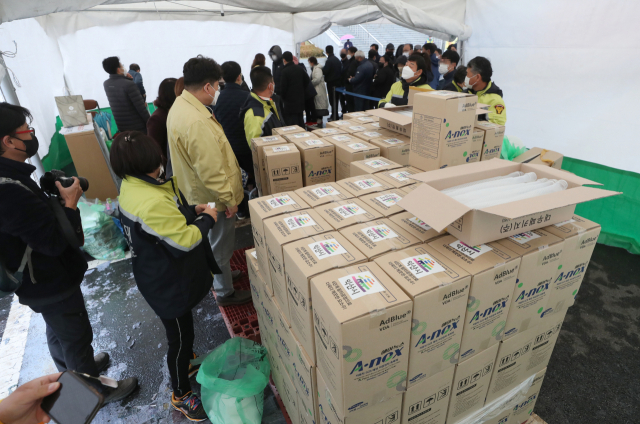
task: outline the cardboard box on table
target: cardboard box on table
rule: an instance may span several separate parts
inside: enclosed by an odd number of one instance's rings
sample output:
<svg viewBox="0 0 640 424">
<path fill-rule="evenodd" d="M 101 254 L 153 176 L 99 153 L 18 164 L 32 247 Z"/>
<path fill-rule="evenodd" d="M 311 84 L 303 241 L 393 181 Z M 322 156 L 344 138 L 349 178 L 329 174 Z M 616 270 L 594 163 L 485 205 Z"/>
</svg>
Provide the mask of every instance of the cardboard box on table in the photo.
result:
<svg viewBox="0 0 640 424">
<path fill-rule="evenodd" d="M 536 147 L 534 147 L 513 159 L 513 162 L 520 163 L 524 163 L 548 166 L 557 169 L 562 169 L 563 154 L 557 152 Z"/>
<path fill-rule="evenodd" d="M 265 240 L 269 266 L 265 272 L 270 272 L 274 297 L 286 319 L 291 320 L 288 303 L 288 291 L 285 279 L 283 248 L 289 243 L 333 230 L 333 227 L 311 208 L 301 211 L 283 214 L 263 221 Z"/>
<path fill-rule="evenodd" d="M 330 271 L 312 278 L 311 287 L 313 302 L 313 323 L 316 342 L 317 367 L 329 388 L 338 410 L 345 416 L 393 398 L 406 390 L 406 381 L 409 358 L 408 347 L 410 337 L 412 300 L 373 262 Z"/>
<path fill-rule="evenodd" d="M 253 237 L 256 251 L 259 268 L 264 271 L 262 276 L 269 292 L 273 295 L 273 287 L 270 276 L 268 254 L 266 247 L 266 241 L 263 223 L 265 219 L 282 214 L 290 212 L 300 211 L 310 207 L 298 196 L 292 192 L 276 194 L 253 199 L 249 201 L 249 207 Z"/>
<path fill-rule="evenodd" d="M 375 157 L 379 157 L 380 149 L 377 147 L 363 141 L 346 144 L 335 144 L 336 154 L 336 180 L 342 180 L 350 177 L 350 164 L 353 162 Z"/>
<path fill-rule="evenodd" d="M 423 242 L 429 241 L 447 233 L 445 232 L 437 232 L 421 220 L 409 212 L 402 212 L 397 214 L 390 216 L 390 220 L 412 234 Z"/>
<path fill-rule="evenodd" d="M 372 174 L 367 174 L 365 175 L 361 175 L 345 179 L 337 182 L 337 184 L 345 190 L 350 192 L 353 195 L 357 197 L 363 196 L 369 194 L 387 190 L 393 188 L 393 187 L 386 184 L 383 180 Z"/>
<path fill-rule="evenodd" d="M 374 131 L 373 132 L 383 133 L 383 136 L 378 138 L 374 138 L 369 141 L 372 144 L 379 147 L 381 156 L 405 166 L 409 165 L 410 143 L 410 137 L 391 132 L 387 130 Z"/>
<path fill-rule="evenodd" d="M 497 242 L 522 257 L 521 263 L 514 292 L 512 298 L 512 302 L 507 319 L 504 335 L 506 339 L 536 326 L 540 321 L 539 317 L 545 309 L 556 273 L 563 252 L 564 242 L 561 238 L 555 236 L 546 231 L 539 229 L 526 232 L 503 239 L 498 240 Z"/>
<path fill-rule="evenodd" d="M 378 257 L 375 261 L 413 301 L 414 305 L 409 353 L 408 388 L 421 385 L 431 377 L 449 368 L 453 368 L 458 361 L 465 314 L 471 281 L 471 276 L 465 271 L 428 246 L 420 245 Z"/>
<path fill-rule="evenodd" d="M 455 368 L 452 366 L 430 377 L 419 384 L 408 388 L 404 396 L 402 412 L 402 424 L 445 424 L 451 395 L 452 384 Z"/>
<path fill-rule="evenodd" d="M 482 152 L 481 161 L 490 160 L 496 158 L 500 158 L 500 154 L 503 142 L 505 130 L 505 126 L 496 124 L 488 121 L 480 121 L 475 124 L 475 129 L 480 129 L 485 133 L 484 138 L 484 142 Z"/>
<path fill-rule="evenodd" d="M 287 141 L 283 138 L 277 135 L 272 135 L 272 136 L 253 138 L 251 144 L 252 157 L 253 159 L 254 176 L 260 196 L 265 196 L 270 194 L 270 188 L 268 176 L 264 159 L 264 148 L 268 146 L 274 146 L 287 144 Z"/>
<path fill-rule="evenodd" d="M 314 131 L 310 132 L 318 137 L 326 137 L 330 136 L 343 134 L 347 134 L 347 132 L 338 127 L 337 128 L 333 128 L 329 127 L 330 128 L 324 128 L 313 130 Z"/>
<path fill-rule="evenodd" d="M 375 158 L 367 159 L 350 163 L 350 177 L 369 174 L 374 174 L 390 170 L 394 170 L 404 167 L 401 165 L 388 159 L 377 157 Z"/>
<path fill-rule="evenodd" d="M 324 137 L 323 136 L 323 140 L 327 141 L 335 145 L 342 144 L 349 144 L 358 142 L 362 141 L 362 140 L 348 133 L 343 133 L 345 134 L 332 135 Z"/>
<path fill-rule="evenodd" d="M 296 125 L 281 127 L 280 127 L 272 129 L 273 134 L 282 136 L 287 134 L 300 133 L 305 131 L 305 129 L 301 127 Z"/>
<path fill-rule="evenodd" d="M 388 218 L 398 213 L 404 212 L 404 210 L 396 204 L 408 193 L 401 189 L 397 188 L 361 196 L 359 199 L 379 212 L 383 217 Z M 409 233 L 412 233 L 411 229 Z"/>
<path fill-rule="evenodd" d="M 282 137 L 289 142 L 292 143 L 295 141 L 300 141 L 312 139 L 317 139 L 320 137 L 315 134 L 311 132 L 309 132 L 303 130 L 303 131 L 299 132 L 295 132 L 287 133 L 283 134 Z"/>
<path fill-rule="evenodd" d="M 270 193 L 277 193 L 295 190 L 303 186 L 300 152 L 294 145 L 290 144 L 289 145 L 271 146 L 264 148 L 265 163 L 269 185 Z"/>
<path fill-rule="evenodd" d="M 287 244 L 284 248 L 285 278 L 287 283 L 289 308 L 293 333 L 311 359 L 315 362 L 315 354 L 312 317 L 312 311 L 313 307 L 310 286 L 310 280 L 314 276 L 334 268 L 343 267 L 366 261 L 366 257 L 342 235 L 336 231 L 311 237 Z"/>
<path fill-rule="evenodd" d="M 404 168 L 381 172 L 376 176 L 392 187 L 399 188 L 403 188 L 418 183 L 412 179 L 412 175 L 422 173 L 422 171 L 416 168 L 412 167 L 406 167 Z"/>
<path fill-rule="evenodd" d="M 379 119 L 380 128 L 392 131 L 403 135 L 409 137 L 411 136 L 413 107 L 414 106 L 408 105 L 406 106 L 402 106 L 390 108 L 380 108 L 369 111 L 373 116 L 377 116 Z"/>
<path fill-rule="evenodd" d="M 316 138 L 309 138 L 311 139 L 297 140 L 292 143 L 297 147 L 300 152 L 304 187 L 322 183 L 334 182 L 336 177 L 335 158 L 335 146 L 327 141 Z"/>
<path fill-rule="evenodd" d="M 573 304 L 577 293 L 580 287 L 599 236 L 601 229 L 600 225 L 574 214 L 569 220 L 544 228 L 544 230 L 564 240 L 563 252 L 552 285 L 547 306 L 551 311 L 544 311 L 548 314 L 565 309 Z"/>
<path fill-rule="evenodd" d="M 368 206 L 361 200 L 354 198 L 343 201 L 329 203 L 319 206 L 313 209 L 318 213 L 337 230 L 356 224 L 370 221 L 382 218 L 382 215 L 376 210 Z"/>
<path fill-rule="evenodd" d="M 379 424 L 383 423 L 396 424 L 400 423 L 400 419 L 403 399 L 403 394 L 399 394 L 391 399 L 381 403 L 346 414 L 337 409 L 335 395 L 331 392 L 320 372 L 317 373 L 318 389 L 318 396 L 320 420 L 315 423 L 348 424 Z"/>
<path fill-rule="evenodd" d="M 377 257 L 395 250 L 401 250 L 419 243 L 421 241 L 415 237 L 387 219 L 386 218 L 350 226 L 339 231 L 344 236 L 371 261 Z"/>
<path fill-rule="evenodd" d="M 301 416 L 301 423 L 320 423 L 318 408 L 318 392 L 316 376 L 317 375 L 315 362 L 311 358 L 304 350 L 301 344 L 294 336 L 295 344 L 296 342 L 293 369 L 294 367 L 294 374 L 292 378 L 295 387 L 298 393 L 299 404 L 298 409 Z"/>
<path fill-rule="evenodd" d="M 491 243 L 475 246 L 468 246 L 452 236 L 445 236 L 427 244 L 455 264 L 469 273 L 472 277 L 468 303 L 464 324 L 460 352 L 460 362 L 465 361 L 498 343 L 503 339 L 507 316 L 509 311 L 521 260 L 520 256 L 510 251 L 497 243 Z"/>
<path fill-rule="evenodd" d="M 401 200 L 400 205 L 438 231 L 446 229 L 451 234 L 459 238 L 468 245 L 477 245 L 568 220 L 572 218 L 576 204 L 621 193 L 583 186 L 597 183 L 553 168 L 536 165 L 518 164 L 509 161 L 497 159 L 469 164 L 456 168 L 449 168 L 412 175 L 413 179 L 423 183 Z M 471 182 L 494 177 L 507 175 L 516 171 L 525 173 L 535 172 L 539 178 L 564 179 L 568 184 L 567 190 L 477 210 L 468 207 L 439 191 L 443 189 Z"/>
<path fill-rule="evenodd" d="M 354 197 L 349 191 L 344 190 L 334 182 L 319 184 L 306 187 L 295 191 L 296 194 L 303 199 L 306 203 L 312 207 L 319 206 L 328 203 L 350 199 Z"/>
</svg>

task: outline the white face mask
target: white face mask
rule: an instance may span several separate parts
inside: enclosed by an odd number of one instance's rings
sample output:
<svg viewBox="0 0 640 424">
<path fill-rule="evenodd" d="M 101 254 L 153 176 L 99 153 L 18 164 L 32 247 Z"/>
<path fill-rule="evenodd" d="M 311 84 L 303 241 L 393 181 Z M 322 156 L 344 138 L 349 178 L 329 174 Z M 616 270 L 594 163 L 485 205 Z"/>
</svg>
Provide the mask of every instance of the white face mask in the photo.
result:
<svg viewBox="0 0 640 424">
<path fill-rule="evenodd" d="M 449 65 L 440 63 L 442 64 L 439 65 L 439 70 L 440 74 L 444 74 L 443 75 L 449 72 Z"/>
<path fill-rule="evenodd" d="M 273 61 L 277 61 L 277 57 L 274 53 L 272 56 L 271 54 L 271 57 Z"/>
<path fill-rule="evenodd" d="M 407 57 L 408 59 L 409 55 L 409 52 L 403 52 L 403 56 Z"/>
<path fill-rule="evenodd" d="M 405 81 L 409 79 L 414 77 L 415 75 L 414 71 L 408 66 L 405 66 L 402 70 L 401 76 Z"/>
<path fill-rule="evenodd" d="M 346 56 L 349 61 L 352 57 L 353 56 L 348 54 L 347 56 Z"/>
<path fill-rule="evenodd" d="M 215 105 L 217 98 L 219 94 L 219 90 L 218 92 L 217 90 L 215 96 L 210 95 L 208 91 L 205 90 L 205 91 L 212 99 L 211 103 L 208 105 Z"/>
<path fill-rule="evenodd" d="M 466 89 L 470 89 L 474 86 L 470 83 L 471 78 L 467 76 L 466 78 L 465 76 L 464 87 L 462 88 Z"/>
<path fill-rule="evenodd" d="M 160 170 L 157 178 L 155 179 L 160 182 L 163 181 L 162 178 L 162 176 L 165 172 L 164 166 L 161 164 L 159 168 Z"/>
</svg>

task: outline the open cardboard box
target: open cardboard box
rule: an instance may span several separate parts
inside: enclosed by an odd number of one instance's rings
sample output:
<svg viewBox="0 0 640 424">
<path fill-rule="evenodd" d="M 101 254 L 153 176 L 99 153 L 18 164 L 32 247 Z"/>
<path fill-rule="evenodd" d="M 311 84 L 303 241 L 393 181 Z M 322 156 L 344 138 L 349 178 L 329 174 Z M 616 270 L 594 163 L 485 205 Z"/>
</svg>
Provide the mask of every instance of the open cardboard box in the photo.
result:
<svg viewBox="0 0 640 424">
<path fill-rule="evenodd" d="M 583 186 L 584 185 L 602 185 L 567 172 L 544 166 L 516 163 L 499 159 L 468 164 L 462 167 L 453 167 L 412 175 L 412 179 L 425 183 L 420 185 L 397 203 L 437 231 L 441 231 L 445 229 L 468 245 L 473 246 L 511 236 L 571 219 L 577 203 L 613 196 L 622 193 Z M 451 187 L 483 179 L 506 175 L 516 171 L 537 173 L 538 178 L 563 179 L 569 184 L 567 190 L 494 206 L 477 210 L 470 208 L 439 191 Z"/>
<path fill-rule="evenodd" d="M 413 106 L 398 106 L 400 107 L 386 108 L 382 108 L 366 111 L 373 116 L 379 117 L 379 124 L 381 129 L 387 129 L 409 137 L 411 136 L 412 120 L 412 116 L 408 114 L 403 114 L 398 112 L 413 112 Z"/>
</svg>

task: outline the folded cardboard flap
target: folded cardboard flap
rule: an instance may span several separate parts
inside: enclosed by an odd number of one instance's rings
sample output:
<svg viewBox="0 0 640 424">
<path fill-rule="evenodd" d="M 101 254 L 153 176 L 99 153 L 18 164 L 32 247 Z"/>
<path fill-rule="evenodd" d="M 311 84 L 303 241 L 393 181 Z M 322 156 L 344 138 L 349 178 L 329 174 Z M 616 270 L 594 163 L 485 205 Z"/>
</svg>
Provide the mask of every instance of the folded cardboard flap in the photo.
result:
<svg viewBox="0 0 640 424">
<path fill-rule="evenodd" d="M 390 108 L 381 108 L 368 111 L 367 112 L 374 116 L 389 120 L 399 125 L 406 125 L 412 123 L 412 117 L 397 113 L 399 111 L 412 110 L 413 106 L 400 106 L 402 107 Z"/>
<path fill-rule="evenodd" d="M 520 170 L 525 173 L 534 172 L 538 175 L 538 178 L 563 179 L 569 183 L 571 188 L 571 183 L 576 186 L 589 185 L 603 185 L 600 183 L 583 178 L 569 172 L 548 167 L 544 165 L 530 164 L 523 163 Z"/>
<path fill-rule="evenodd" d="M 413 214 L 435 230 L 439 232 L 443 231 L 447 226 L 472 209 L 436 189 L 426 184 L 422 184 L 408 194 L 401 200 L 397 204 Z"/>
</svg>

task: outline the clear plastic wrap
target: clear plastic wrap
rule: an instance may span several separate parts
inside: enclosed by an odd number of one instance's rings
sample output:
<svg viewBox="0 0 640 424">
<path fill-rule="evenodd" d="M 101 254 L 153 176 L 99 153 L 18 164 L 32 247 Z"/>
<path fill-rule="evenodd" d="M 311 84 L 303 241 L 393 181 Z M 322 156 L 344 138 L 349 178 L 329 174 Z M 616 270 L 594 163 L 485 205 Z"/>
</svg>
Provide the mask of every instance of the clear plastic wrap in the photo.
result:
<svg viewBox="0 0 640 424">
<path fill-rule="evenodd" d="M 464 188 L 477 185 L 486 182 L 504 179 L 507 178 L 513 178 L 518 177 L 524 175 L 524 173 L 518 171 L 505 176 L 494 177 L 467 183 L 442 190 L 440 191 L 445 194 L 450 195 L 456 191 Z"/>
<path fill-rule="evenodd" d="M 512 177 L 489 181 L 483 181 L 482 183 L 455 190 L 454 192 L 444 193 L 457 200 L 461 196 L 470 193 L 476 192 L 483 190 L 495 189 L 501 187 L 523 183 L 532 182 L 538 178 L 535 173 L 531 172 L 517 177 Z"/>
</svg>

